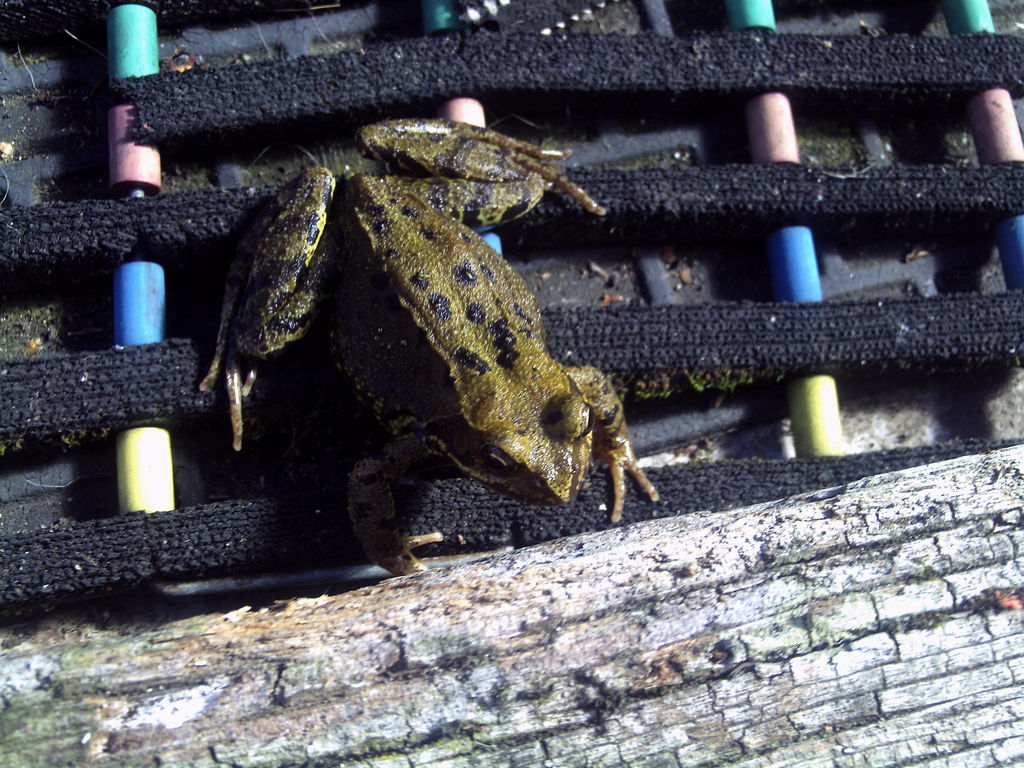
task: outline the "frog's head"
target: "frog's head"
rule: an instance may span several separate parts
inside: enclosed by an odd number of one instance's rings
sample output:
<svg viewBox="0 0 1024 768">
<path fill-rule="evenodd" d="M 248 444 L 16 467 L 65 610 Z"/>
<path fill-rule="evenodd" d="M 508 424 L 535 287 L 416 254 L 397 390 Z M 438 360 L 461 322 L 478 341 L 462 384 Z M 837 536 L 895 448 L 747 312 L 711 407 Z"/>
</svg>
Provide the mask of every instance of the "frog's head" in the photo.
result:
<svg viewBox="0 0 1024 768">
<path fill-rule="evenodd" d="M 566 391 L 538 400 L 525 394 L 515 403 L 499 411 L 478 412 L 471 421 L 474 428 L 454 445 L 447 445 L 449 455 L 469 474 L 502 494 L 532 504 L 563 504 L 575 497 L 586 475 L 592 450 L 594 415 L 573 382 L 566 377 Z"/>
</svg>

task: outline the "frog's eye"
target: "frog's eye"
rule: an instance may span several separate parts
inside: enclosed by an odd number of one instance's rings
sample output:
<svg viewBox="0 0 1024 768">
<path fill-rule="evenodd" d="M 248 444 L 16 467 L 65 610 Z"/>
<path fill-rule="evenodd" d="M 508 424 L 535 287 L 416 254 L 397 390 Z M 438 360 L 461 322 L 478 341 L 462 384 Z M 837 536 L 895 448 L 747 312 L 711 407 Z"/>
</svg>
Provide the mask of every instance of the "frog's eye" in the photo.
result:
<svg viewBox="0 0 1024 768">
<path fill-rule="evenodd" d="M 594 427 L 595 419 L 592 407 L 587 405 L 573 383 L 574 393 L 554 398 L 550 401 L 541 417 L 541 423 L 544 430 L 551 439 L 565 442 L 580 440 L 590 435 Z"/>
<path fill-rule="evenodd" d="M 517 462 L 506 452 L 502 449 L 493 445 L 487 444 L 482 447 L 481 451 L 484 462 L 488 469 L 498 474 L 506 474 L 515 470 L 517 466 Z"/>
</svg>

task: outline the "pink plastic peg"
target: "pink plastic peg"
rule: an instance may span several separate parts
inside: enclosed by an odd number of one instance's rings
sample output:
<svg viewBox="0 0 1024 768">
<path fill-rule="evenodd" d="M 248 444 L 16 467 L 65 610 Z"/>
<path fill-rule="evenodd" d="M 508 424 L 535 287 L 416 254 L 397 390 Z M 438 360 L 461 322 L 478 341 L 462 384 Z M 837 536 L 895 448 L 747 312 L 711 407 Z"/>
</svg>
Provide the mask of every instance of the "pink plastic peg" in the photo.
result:
<svg viewBox="0 0 1024 768">
<path fill-rule="evenodd" d="M 141 189 L 147 194 L 157 194 L 161 188 L 161 168 L 159 152 L 156 147 L 137 144 L 132 138 L 134 128 L 138 119 L 137 109 L 132 105 L 117 105 L 108 110 L 108 150 L 110 189 L 114 197 L 128 194 L 131 189 Z"/>
</svg>

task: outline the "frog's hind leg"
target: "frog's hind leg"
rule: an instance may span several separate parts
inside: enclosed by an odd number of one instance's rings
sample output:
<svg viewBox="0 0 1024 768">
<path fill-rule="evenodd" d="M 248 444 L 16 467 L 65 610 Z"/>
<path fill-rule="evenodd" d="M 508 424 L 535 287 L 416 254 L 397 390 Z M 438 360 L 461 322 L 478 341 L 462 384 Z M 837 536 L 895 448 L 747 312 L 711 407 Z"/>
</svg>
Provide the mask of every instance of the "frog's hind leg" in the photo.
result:
<svg viewBox="0 0 1024 768">
<path fill-rule="evenodd" d="M 358 462 L 350 474 L 348 481 L 349 511 L 355 533 L 368 559 L 396 575 L 404 575 L 424 570 L 425 566 L 409 551 L 423 544 L 440 542 L 443 536 L 438 532 L 415 536 L 404 536 L 399 531 L 399 521 L 390 487 L 393 481 L 426 455 L 426 450 L 421 441 L 410 435 L 391 442 L 377 455 L 365 458 Z"/>
<path fill-rule="evenodd" d="M 508 182 L 534 175 L 541 177 L 547 188 L 556 188 L 573 197 L 588 211 L 597 215 L 604 215 L 605 209 L 594 201 L 583 189 L 568 179 L 557 166 L 557 162 L 569 156 L 572 151 L 544 149 L 493 130 L 464 123 L 439 119 L 427 120 L 403 119 L 386 121 L 364 127 L 357 133 L 357 147 L 365 155 L 397 166 L 415 174 L 482 181 Z"/>
<path fill-rule="evenodd" d="M 246 238 L 239 245 L 231 261 L 226 279 L 218 332 L 213 358 L 208 371 L 198 386 L 201 393 L 215 384 L 222 365 L 224 361 L 240 299 L 242 289 L 247 283 L 254 255 L 246 246 Z"/>
<path fill-rule="evenodd" d="M 629 473 L 653 502 L 659 500 L 659 494 L 638 464 L 625 421 L 621 402 L 606 374 L 593 367 L 566 367 L 566 372 L 577 386 L 592 409 L 596 418 L 593 453 L 607 463 L 612 479 L 614 497 L 610 520 L 613 524 L 621 519 L 625 496 L 625 474 Z"/>
<path fill-rule="evenodd" d="M 541 199 L 545 191 L 544 181 L 538 176 L 532 175 L 521 180 L 502 182 L 484 182 L 446 178 L 416 179 L 398 176 L 381 177 L 379 181 L 398 196 L 411 196 L 423 202 L 439 213 L 471 227 L 489 227 L 515 219 L 532 209 Z"/>
<path fill-rule="evenodd" d="M 206 391 L 215 384 L 223 366 L 224 380 L 228 398 L 234 450 L 241 450 L 243 428 L 241 400 L 250 393 L 255 376 L 255 367 L 250 364 L 244 386 L 241 382 L 241 361 L 234 334 L 234 326 L 242 291 L 247 282 L 254 255 L 247 245 L 248 238 L 244 238 L 232 259 L 226 280 L 218 334 L 213 357 L 208 371 L 198 386 L 200 392 Z"/>
<path fill-rule="evenodd" d="M 240 241 L 229 268 L 215 353 L 209 371 L 198 387 L 203 392 L 214 384 L 223 365 L 230 407 L 234 449 L 240 450 L 243 428 L 241 402 L 251 392 L 256 376 L 256 363 L 277 355 L 288 344 L 302 337 L 310 328 L 334 275 L 334 249 L 332 236 L 324 236 L 335 181 L 326 169 L 313 168 L 302 172 L 261 209 L 250 228 Z"/>
</svg>

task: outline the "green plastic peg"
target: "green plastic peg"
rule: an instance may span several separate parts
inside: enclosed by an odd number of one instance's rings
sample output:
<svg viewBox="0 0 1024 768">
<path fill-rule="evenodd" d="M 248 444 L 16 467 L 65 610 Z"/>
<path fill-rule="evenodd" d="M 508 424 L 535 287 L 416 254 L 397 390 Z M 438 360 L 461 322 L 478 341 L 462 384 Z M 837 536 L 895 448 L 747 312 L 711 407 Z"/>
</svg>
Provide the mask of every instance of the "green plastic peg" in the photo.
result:
<svg viewBox="0 0 1024 768">
<path fill-rule="evenodd" d="M 759 28 L 775 31 L 776 27 L 773 6 L 771 0 L 726 0 L 727 11 L 730 29 L 734 31 Z"/>
<path fill-rule="evenodd" d="M 157 34 L 157 15 L 155 11 L 144 5 L 129 3 L 112 7 L 107 15 L 108 73 L 111 78 L 138 77 L 157 73 L 159 69 Z"/>
<path fill-rule="evenodd" d="M 995 33 L 995 28 L 987 0 L 942 0 L 942 8 L 948 29 L 951 34 L 956 35 L 984 33 Z"/>
<path fill-rule="evenodd" d="M 458 18 L 455 2 L 451 0 L 422 0 L 422 15 L 425 35 L 430 35 L 450 31 L 465 31 L 465 26 Z"/>
</svg>

